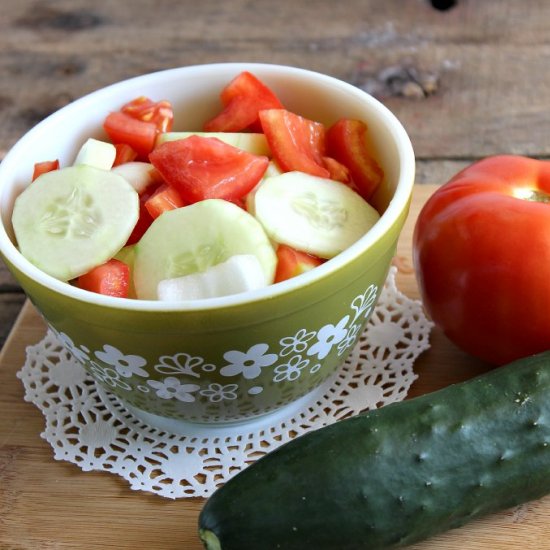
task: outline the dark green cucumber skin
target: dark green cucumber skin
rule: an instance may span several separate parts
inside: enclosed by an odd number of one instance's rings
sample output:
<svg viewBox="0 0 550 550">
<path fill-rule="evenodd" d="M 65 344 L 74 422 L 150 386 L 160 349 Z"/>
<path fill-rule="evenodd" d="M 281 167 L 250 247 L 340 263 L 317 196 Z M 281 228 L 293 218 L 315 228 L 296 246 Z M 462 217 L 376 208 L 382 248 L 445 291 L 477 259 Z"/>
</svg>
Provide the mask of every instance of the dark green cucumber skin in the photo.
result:
<svg viewBox="0 0 550 550">
<path fill-rule="evenodd" d="M 389 405 L 320 429 L 295 439 L 257 461 L 216 491 L 205 504 L 199 518 L 199 529 L 213 532 L 219 539 L 222 550 L 296 549 L 371 550 L 405 546 L 465 523 L 471 519 L 550 494 L 550 351 L 509 364 L 473 379 L 424 396 Z"/>
</svg>

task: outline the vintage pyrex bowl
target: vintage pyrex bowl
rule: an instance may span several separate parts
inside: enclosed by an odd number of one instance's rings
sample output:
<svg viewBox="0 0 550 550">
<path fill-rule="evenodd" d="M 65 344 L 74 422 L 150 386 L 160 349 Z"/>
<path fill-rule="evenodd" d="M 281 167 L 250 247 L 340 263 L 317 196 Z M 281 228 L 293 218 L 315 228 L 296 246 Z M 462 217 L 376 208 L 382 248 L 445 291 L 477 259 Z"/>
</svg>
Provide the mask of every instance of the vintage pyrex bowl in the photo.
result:
<svg viewBox="0 0 550 550">
<path fill-rule="evenodd" d="M 414 155 L 408 135 L 394 115 L 378 101 L 360 89 L 329 76 L 297 68 L 265 64 L 225 63 L 183 67 L 140 76 L 107 87 L 69 104 L 34 127 L 8 153 L 0 166 L 0 252 L 4 261 L 61 342 L 104 389 L 116 395 L 127 407 L 150 422 L 166 420 L 216 423 L 243 420 L 274 411 L 308 394 L 335 372 L 352 349 L 374 307 L 385 280 L 409 206 L 414 178 Z M 44 274 L 25 259 L 16 248 L 10 220 L 15 197 L 30 181 L 34 162 L 59 158 L 62 165 L 70 165 L 83 142 L 90 136 L 105 140 L 101 124 L 106 115 L 140 94 L 173 102 L 175 114 L 174 129 L 200 130 L 202 123 L 220 110 L 219 92 L 231 79 L 243 70 L 250 70 L 274 90 L 288 109 L 328 125 L 345 116 L 367 121 L 377 155 L 386 177 L 374 200 L 382 215 L 372 230 L 340 255 L 302 276 L 257 291 L 198 302 L 170 303 L 111 298 L 83 291 Z"/>
</svg>

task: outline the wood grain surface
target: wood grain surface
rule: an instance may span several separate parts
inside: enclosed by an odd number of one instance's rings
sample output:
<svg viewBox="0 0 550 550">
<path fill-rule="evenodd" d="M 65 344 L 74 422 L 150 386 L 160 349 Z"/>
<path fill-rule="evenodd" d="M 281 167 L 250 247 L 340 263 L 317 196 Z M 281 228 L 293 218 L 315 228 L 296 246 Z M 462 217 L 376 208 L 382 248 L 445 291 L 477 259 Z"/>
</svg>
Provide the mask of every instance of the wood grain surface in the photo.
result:
<svg viewBox="0 0 550 550">
<path fill-rule="evenodd" d="M 550 156 L 550 73 L 547 69 L 550 61 L 550 2 L 543 0 L 389 0 L 342 0 L 280 1 L 258 0 L 116 0 L 2 0 L 0 6 L 0 159 L 26 131 L 53 111 L 97 88 L 143 73 L 190 64 L 230 61 L 253 61 L 293 65 L 330 74 L 371 92 L 398 116 L 409 132 L 417 155 L 417 181 L 442 183 L 466 164 L 483 156 L 504 152 L 543 157 Z M 0 260 L 0 348 L 24 300 L 21 291 Z"/>
<path fill-rule="evenodd" d="M 191 64 L 230 61 L 253 61 L 293 65 L 330 74 L 371 92 L 396 114 L 409 132 L 417 157 L 417 183 L 442 183 L 471 161 L 495 153 L 511 153 L 550 158 L 550 70 L 550 3 L 544 0 L 463 0 L 432 2 L 453 7 L 438 10 L 427 0 L 313 0 L 299 3 L 295 0 L 155 0 L 1 0 L 0 14 L 0 160 L 25 132 L 56 109 L 100 87 L 147 72 Z M 25 360 L 25 347 L 40 340 L 46 329 L 28 302 L 22 310 L 24 295 L 0 260 L 0 349 L 20 314 L 0 355 L 0 550 L 200 549 L 195 527 L 201 499 L 170 501 L 130 490 L 124 480 L 104 473 L 84 473 L 72 464 L 54 461 L 50 446 L 39 437 L 44 425 L 40 412 L 23 400 L 23 387 L 14 375 Z M 544 499 L 482 519 L 413 547 L 418 550 L 485 550 L 550 549 L 550 499 Z M 438 330 L 432 331 L 432 348 L 420 357 L 414 368 L 419 377 L 408 395 L 418 395 L 483 372 L 486 367 L 453 347 Z M 434 187 L 417 186 L 412 214 L 401 238 L 396 259 L 399 288 L 412 297 L 418 296 L 410 256 L 410 241 L 415 211 Z"/>
<path fill-rule="evenodd" d="M 196 534 L 198 513 L 204 501 L 200 499 L 182 499 L 173 501 L 129 489 L 126 481 L 116 476 L 101 472 L 83 472 L 74 464 L 54 461 L 52 449 L 39 437 L 44 427 L 41 413 L 32 405 L 23 401 L 23 386 L 15 376 L 25 359 L 25 347 L 39 341 L 45 333 L 45 327 L 33 308 L 27 303 L 0 357 L 0 548 L 12 550 L 93 550 L 97 549 L 166 550 L 199 550 L 201 546 Z M 486 517 L 412 547 L 416 550 L 544 550 L 550 548 L 550 497 Z M 414 364 L 418 378 L 408 395 L 419 395 L 486 371 L 485 365 L 466 356 L 449 343 L 439 331 L 433 330 L 430 349 Z M 434 190 L 433 186 L 416 186 L 410 215 L 400 240 L 395 260 L 398 270 L 397 287 L 411 298 L 419 297 L 411 263 L 411 237 L 415 218 L 421 205 Z"/>
</svg>

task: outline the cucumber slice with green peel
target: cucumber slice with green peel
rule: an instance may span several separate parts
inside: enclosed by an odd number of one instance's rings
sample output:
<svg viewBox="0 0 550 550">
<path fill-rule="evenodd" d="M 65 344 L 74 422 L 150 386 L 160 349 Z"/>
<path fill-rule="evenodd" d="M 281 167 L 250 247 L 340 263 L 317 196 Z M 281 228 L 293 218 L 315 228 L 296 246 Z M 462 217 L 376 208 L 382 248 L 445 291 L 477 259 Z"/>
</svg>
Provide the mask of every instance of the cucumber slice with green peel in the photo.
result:
<svg viewBox="0 0 550 550">
<path fill-rule="evenodd" d="M 116 149 L 113 144 L 90 138 L 89 138 L 84 144 L 79 151 L 74 162 L 74 165 L 86 165 L 91 166 L 105 170 L 111 169 L 115 160 L 116 154 Z"/>
<path fill-rule="evenodd" d="M 159 135 L 157 139 L 156 147 L 167 141 L 172 141 L 180 139 L 184 139 L 193 135 L 204 137 L 211 137 L 216 138 L 228 144 L 259 156 L 263 156 L 272 157 L 271 152 L 264 134 L 260 133 L 218 132 L 167 132 Z"/>
<path fill-rule="evenodd" d="M 276 255 L 270 241 L 262 227 L 256 219 L 235 204 L 219 199 L 208 199 L 174 210 L 166 212 L 152 223 L 136 246 L 134 268 L 134 282 L 138 299 L 156 300 L 159 282 L 205 271 L 210 267 L 226 261 L 232 256 L 242 254 L 254 254 L 258 259 L 264 272 L 267 285 L 273 282 L 276 264 Z"/>
<path fill-rule="evenodd" d="M 172 279 L 163 280 L 159 283 L 157 291 L 159 300 L 168 301 L 197 300 L 236 294 L 265 287 L 269 284 L 262 266 L 256 255 L 251 254 L 241 254 L 230 257 L 227 261 L 215 265 L 200 273 L 195 273 Z"/>
<path fill-rule="evenodd" d="M 139 196 L 124 178 L 111 172 L 85 165 L 79 165 L 45 173 L 28 186 L 15 200 L 12 222 L 18 246 L 24 257 L 47 274 L 64 281 L 72 279 L 109 260 L 124 246 L 137 221 L 139 213 Z"/>
<path fill-rule="evenodd" d="M 249 207 L 273 241 L 280 243 L 325 259 L 330 259 L 347 248 L 365 234 L 381 217 L 376 210 L 348 186 L 339 182 L 299 172 L 288 172 L 281 175 L 267 178 L 263 181 L 249 198 Z"/>
</svg>

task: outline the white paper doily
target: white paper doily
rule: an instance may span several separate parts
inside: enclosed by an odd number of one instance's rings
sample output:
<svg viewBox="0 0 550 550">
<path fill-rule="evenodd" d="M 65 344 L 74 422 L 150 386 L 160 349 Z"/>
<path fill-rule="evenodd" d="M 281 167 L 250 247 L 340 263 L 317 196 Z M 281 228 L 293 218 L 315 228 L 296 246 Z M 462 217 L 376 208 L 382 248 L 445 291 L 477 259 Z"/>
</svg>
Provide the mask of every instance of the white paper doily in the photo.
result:
<svg viewBox="0 0 550 550">
<path fill-rule="evenodd" d="M 167 498 L 207 497 L 218 487 L 250 463 L 294 437 L 364 411 L 404 399 L 416 377 L 413 370 L 414 361 L 428 346 L 432 324 L 425 316 L 420 302 L 408 298 L 396 289 L 395 278 L 396 268 L 392 267 L 381 296 L 368 325 L 355 348 L 339 371 L 321 387 L 295 403 L 279 411 L 254 420 L 223 426 L 186 424 L 176 433 L 152 426 L 136 416 L 114 396 L 104 391 L 94 381 L 60 344 L 51 329 L 40 343 L 27 347 L 25 364 L 17 374 L 25 386 L 25 400 L 31 402 L 40 409 L 45 418 L 45 430 L 41 435 L 52 447 L 55 459 L 72 462 L 85 471 L 98 470 L 118 474 L 128 481 L 132 489 L 150 492 Z"/>
</svg>

